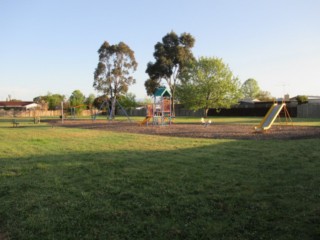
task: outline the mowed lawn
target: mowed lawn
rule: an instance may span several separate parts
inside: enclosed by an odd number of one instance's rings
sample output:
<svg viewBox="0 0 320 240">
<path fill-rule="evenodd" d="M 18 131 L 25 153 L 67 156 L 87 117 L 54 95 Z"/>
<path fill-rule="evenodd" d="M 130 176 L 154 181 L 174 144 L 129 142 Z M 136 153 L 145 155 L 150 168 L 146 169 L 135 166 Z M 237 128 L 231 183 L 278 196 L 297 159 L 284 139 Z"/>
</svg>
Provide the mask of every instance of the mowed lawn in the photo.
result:
<svg viewBox="0 0 320 240">
<path fill-rule="evenodd" d="M 27 124 L 15 129 L 8 123 L 1 122 L 0 127 L 0 236 L 9 239 L 269 239 L 320 239 L 320 139 L 281 141 L 218 140 L 164 137 L 93 130 L 59 128 L 44 124 L 37 125 Z"/>
</svg>

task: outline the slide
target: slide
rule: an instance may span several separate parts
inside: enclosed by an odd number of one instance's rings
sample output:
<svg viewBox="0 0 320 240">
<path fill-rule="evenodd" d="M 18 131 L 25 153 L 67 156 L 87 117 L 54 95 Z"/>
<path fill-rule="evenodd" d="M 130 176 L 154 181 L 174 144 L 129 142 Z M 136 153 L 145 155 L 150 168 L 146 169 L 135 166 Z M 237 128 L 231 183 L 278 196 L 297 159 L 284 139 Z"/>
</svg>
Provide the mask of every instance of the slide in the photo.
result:
<svg viewBox="0 0 320 240">
<path fill-rule="evenodd" d="M 262 131 L 267 130 L 271 127 L 277 116 L 278 116 L 282 109 L 285 105 L 285 103 L 280 104 L 276 104 L 276 102 L 269 110 L 263 119 L 260 123 L 259 126 L 255 127 L 256 131 Z"/>
<path fill-rule="evenodd" d="M 151 117 L 148 116 L 144 118 L 145 119 L 138 124 L 141 125 L 145 124 L 150 121 Z"/>
</svg>

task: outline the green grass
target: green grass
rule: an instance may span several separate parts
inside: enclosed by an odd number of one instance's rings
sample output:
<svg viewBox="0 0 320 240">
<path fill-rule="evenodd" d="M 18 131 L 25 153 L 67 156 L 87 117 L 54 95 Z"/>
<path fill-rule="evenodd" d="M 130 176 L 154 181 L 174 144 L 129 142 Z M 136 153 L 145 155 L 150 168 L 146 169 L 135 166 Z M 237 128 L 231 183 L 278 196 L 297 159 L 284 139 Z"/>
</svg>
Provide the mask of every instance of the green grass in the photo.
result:
<svg viewBox="0 0 320 240">
<path fill-rule="evenodd" d="M 8 234 L 11 239 L 320 239 L 320 233 L 320 160 L 320 139 L 286 141 L 246 141 L 173 138 L 79 129 L 52 128 L 43 123 L 39 125 L 25 125 L 19 128 L 13 128 L 9 123 L 0 122 L 1 143 L 0 148 L 0 232 Z"/>
</svg>

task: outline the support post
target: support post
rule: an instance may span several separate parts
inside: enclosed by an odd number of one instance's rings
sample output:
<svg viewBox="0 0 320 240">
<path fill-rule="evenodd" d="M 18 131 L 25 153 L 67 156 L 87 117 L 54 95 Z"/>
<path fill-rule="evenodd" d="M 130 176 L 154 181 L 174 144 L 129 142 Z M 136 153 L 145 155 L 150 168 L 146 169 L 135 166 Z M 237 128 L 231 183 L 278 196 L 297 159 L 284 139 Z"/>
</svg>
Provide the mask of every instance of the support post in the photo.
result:
<svg viewBox="0 0 320 240">
<path fill-rule="evenodd" d="M 64 122 L 64 118 L 63 105 L 63 100 L 61 103 L 61 121 L 62 125 Z"/>
</svg>

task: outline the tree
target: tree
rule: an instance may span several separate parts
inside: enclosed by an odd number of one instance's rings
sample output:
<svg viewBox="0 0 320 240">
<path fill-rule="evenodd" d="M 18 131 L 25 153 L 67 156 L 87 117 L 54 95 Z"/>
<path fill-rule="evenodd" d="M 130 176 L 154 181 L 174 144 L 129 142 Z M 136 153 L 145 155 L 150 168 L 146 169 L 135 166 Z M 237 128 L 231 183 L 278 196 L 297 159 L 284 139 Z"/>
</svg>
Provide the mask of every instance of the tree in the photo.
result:
<svg viewBox="0 0 320 240">
<path fill-rule="evenodd" d="M 48 103 L 47 96 L 40 96 L 36 97 L 32 100 L 39 105 L 41 110 L 48 110 Z"/>
<path fill-rule="evenodd" d="M 86 98 L 85 103 L 90 109 L 91 109 L 93 105 L 95 99 L 95 95 L 93 94 L 91 94 Z"/>
<path fill-rule="evenodd" d="M 112 102 L 112 112 L 111 117 L 114 118 L 115 114 L 115 110 L 116 100 L 119 95 L 124 94 L 128 91 L 129 86 L 135 83 L 135 80 L 130 74 L 136 70 L 138 64 L 135 59 L 134 53 L 125 43 L 121 42 L 115 45 L 110 45 L 106 40 L 101 46 L 98 51 L 99 55 L 99 62 L 97 67 L 94 73 L 94 80 L 93 87 L 97 90 L 101 92 L 105 95 L 109 96 Z"/>
<path fill-rule="evenodd" d="M 255 79 L 251 78 L 249 78 L 243 84 L 242 83 L 241 90 L 245 98 L 253 99 L 257 97 L 260 91 L 260 89 L 258 83 Z"/>
<path fill-rule="evenodd" d="M 237 103 L 241 95 L 239 80 L 235 77 L 227 65 L 223 63 L 222 59 L 213 57 L 212 58 L 202 57 L 197 61 L 196 61 L 189 70 L 188 74 L 185 74 L 181 84 L 178 88 L 177 94 L 180 101 L 188 108 L 194 110 L 204 109 L 204 115 L 206 118 L 209 108 L 214 108 L 218 109 L 225 108 L 230 108 L 233 104 Z"/>
<path fill-rule="evenodd" d="M 107 97 L 106 95 L 101 95 L 103 96 L 99 96 L 95 98 L 93 102 L 93 106 L 98 109 L 100 109 Z"/>
<path fill-rule="evenodd" d="M 53 110 L 60 109 L 61 107 L 61 102 L 64 102 L 65 98 L 65 96 L 60 94 L 54 94 L 48 93 L 46 97 L 45 95 L 46 100 L 48 104 L 48 108 L 49 110 Z"/>
<path fill-rule="evenodd" d="M 156 87 L 159 87 L 162 79 L 166 81 L 172 95 L 172 112 L 175 112 L 174 104 L 176 87 L 179 82 L 179 78 L 182 73 L 187 69 L 189 62 L 194 60 L 194 57 L 190 49 L 194 46 L 195 41 L 194 37 L 188 33 L 184 33 L 179 36 L 173 31 L 166 35 L 162 38 L 162 42 L 158 42 L 155 46 L 154 57 L 156 62 L 149 62 L 147 66 L 146 72 L 149 76 L 149 79 L 145 83 L 146 90 L 148 95 L 152 95 L 154 92 Z"/>
<path fill-rule="evenodd" d="M 255 97 L 261 101 L 272 101 L 276 98 L 272 96 L 271 97 L 271 93 L 267 91 L 264 91 L 260 90 L 257 96 Z"/>
<path fill-rule="evenodd" d="M 134 108 L 137 106 L 137 103 L 135 99 L 137 97 L 132 93 L 128 93 L 119 97 L 119 102 L 123 108 L 127 109 Z"/>
<path fill-rule="evenodd" d="M 298 102 L 298 104 L 301 104 L 308 103 L 308 96 L 302 95 L 298 95 L 296 98 Z"/>
<path fill-rule="evenodd" d="M 84 106 L 85 97 L 83 93 L 79 90 L 74 90 L 71 95 L 69 99 L 70 106 L 75 108 L 75 110 L 77 114 L 82 111 L 82 110 L 86 108 L 86 106 Z"/>
<path fill-rule="evenodd" d="M 74 90 L 71 95 L 69 99 L 70 105 L 73 107 L 80 106 L 78 105 L 83 105 L 85 100 L 85 97 L 83 93 L 79 90 Z"/>
</svg>

